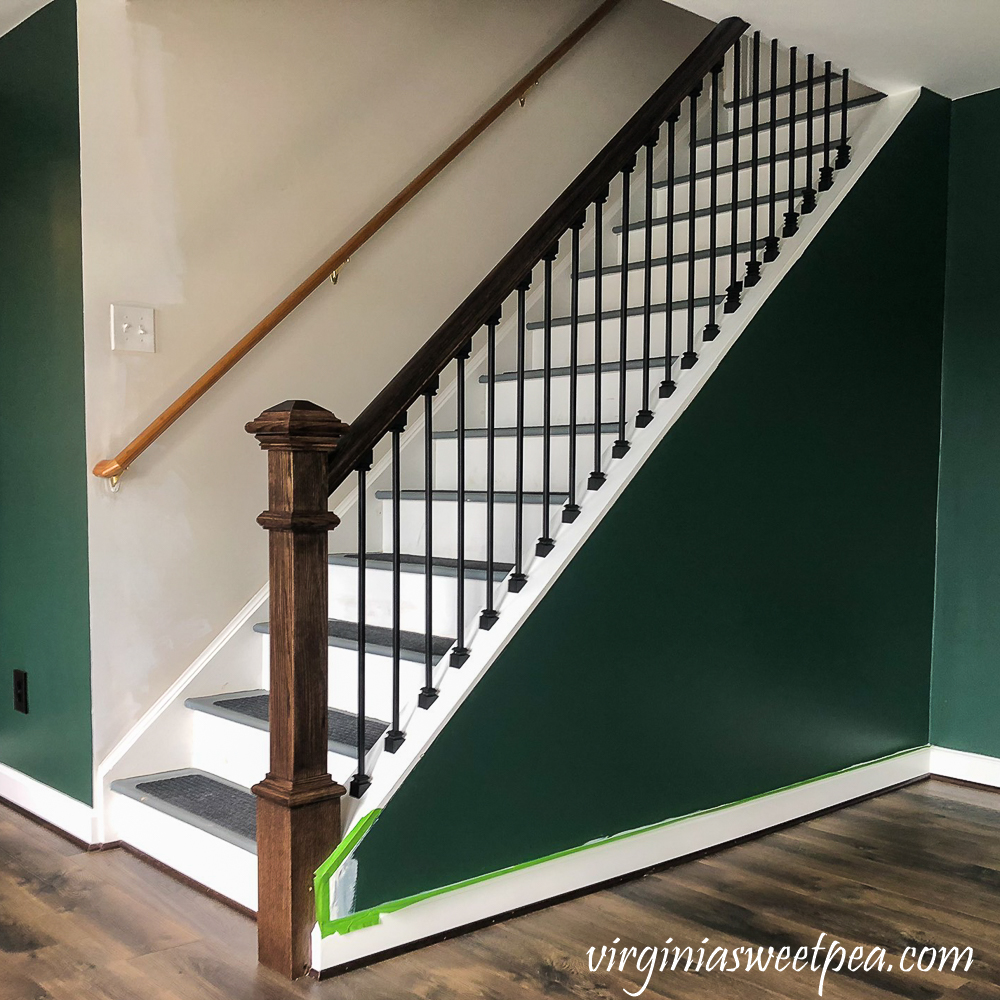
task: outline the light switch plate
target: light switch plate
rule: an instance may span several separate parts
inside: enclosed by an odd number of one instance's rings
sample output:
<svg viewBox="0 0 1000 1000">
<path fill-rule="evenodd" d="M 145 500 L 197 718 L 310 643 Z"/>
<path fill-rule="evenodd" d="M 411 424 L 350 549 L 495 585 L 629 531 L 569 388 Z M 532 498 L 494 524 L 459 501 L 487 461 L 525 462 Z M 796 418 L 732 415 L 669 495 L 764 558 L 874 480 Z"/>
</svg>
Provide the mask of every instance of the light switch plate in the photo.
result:
<svg viewBox="0 0 1000 1000">
<path fill-rule="evenodd" d="M 153 307 L 129 304 L 113 304 L 111 308 L 111 345 L 113 351 L 155 352 L 155 331 L 154 327 L 155 313 Z"/>
</svg>

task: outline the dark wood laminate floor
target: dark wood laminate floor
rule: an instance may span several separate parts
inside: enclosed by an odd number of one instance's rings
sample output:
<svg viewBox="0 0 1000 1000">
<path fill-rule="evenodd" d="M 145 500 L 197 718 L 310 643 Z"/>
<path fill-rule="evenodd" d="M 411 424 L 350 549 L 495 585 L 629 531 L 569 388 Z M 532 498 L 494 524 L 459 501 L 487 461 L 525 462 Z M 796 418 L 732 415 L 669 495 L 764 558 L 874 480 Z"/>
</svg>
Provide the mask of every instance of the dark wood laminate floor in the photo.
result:
<svg viewBox="0 0 1000 1000">
<path fill-rule="evenodd" d="M 853 947 L 884 948 L 892 969 L 831 973 L 824 982 L 824 998 L 1000 1000 L 1000 794 L 930 780 L 691 862 L 319 983 L 307 980 L 293 985 L 255 966 L 255 924 L 120 850 L 89 855 L 16 813 L 0 807 L 0 1000 L 282 1000 L 286 998 L 479 998 L 577 997 L 595 1000 L 637 994 L 646 978 L 631 960 L 624 970 L 590 972 L 587 953 L 589 946 L 649 946 L 710 944 L 706 948 L 813 946 L 822 931 Z M 662 952 L 643 996 L 656 1000 L 777 1000 L 818 996 L 819 974 L 808 969 L 741 973 L 658 971 Z M 972 946 L 976 957 L 971 969 L 901 972 L 898 958 L 906 948 Z"/>
</svg>

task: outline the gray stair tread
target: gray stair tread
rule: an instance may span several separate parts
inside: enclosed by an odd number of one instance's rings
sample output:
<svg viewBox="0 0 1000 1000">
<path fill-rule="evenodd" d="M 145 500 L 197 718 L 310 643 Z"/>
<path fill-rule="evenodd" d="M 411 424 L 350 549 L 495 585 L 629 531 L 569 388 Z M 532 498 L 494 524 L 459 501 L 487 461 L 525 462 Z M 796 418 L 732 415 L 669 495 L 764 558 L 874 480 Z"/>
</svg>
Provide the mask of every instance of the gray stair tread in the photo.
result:
<svg viewBox="0 0 1000 1000">
<path fill-rule="evenodd" d="M 265 731 L 269 730 L 269 692 L 262 690 L 256 690 L 225 694 L 203 698 L 188 699 L 184 704 L 187 708 L 211 714 Z M 355 713 L 328 707 L 328 748 L 332 752 L 356 758 L 358 717 Z M 365 749 L 370 751 L 389 727 L 389 723 L 366 715 L 365 724 Z"/>
<path fill-rule="evenodd" d="M 495 427 L 494 437 L 516 437 L 519 429 L 515 426 Z M 525 437 L 535 437 L 544 436 L 545 427 L 532 425 L 523 427 Z M 468 438 L 487 438 L 489 434 L 488 428 L 467 428 L 465 433 Z M 568 436 L 570 431 L 568 423 L 550 426 L 550 436 Z M 434 439 L 458 439 L 458 430 L 443 430 L 433 432 Z M 594 435 L 594 423 L 581 423 L 576 425 L 576 433 L 586 435 Z M 602 434 L 616 433 L 618 428 L 617 423 L 608 422 L 601 425 Z M 496 381 L 506 381 L 517 378 L 515 373 L 503 373 L 497 376 Z M 532 377 L 540 377 L 545 374 L 543 369 Z M 579 366 L 578 373 L 584 375 L 583 366 Z M 480 381 L 487 382 L 487 376 L 481 376 Z M 589 365 L 590 373 L 593 373 L 594 365 Z M 551 374 L 556 375 L 558 370 L 553 369 Z M 569 374 L 568 367 L 564 374 Z M 527 371 L 524 376 L 529 377 Z M 651 368 L 653 363 L 651 358 Z"/>
<path fill-rule="evenodd" d="M 212 774 L 191 768 L 126 779 L 121 779 L 111 783 L 112 790 L 197 827 L 251 853 L 256 853 L 256 799 L 249 789 Z"/>
<path fill-rule="evenodd" d="M 732 253 L 732 245 L 716 246 L 715 256 L 721 260 L 730 257 Z M 622 267 L 620 263 L 605 265 L 602 269 L 602 275 L 620 274 Z M 629 260 L 629 270 L 643 270 L 646 265 L 645 259 Z M 695 252 L 694 256 L 696 260 L 708 259 L 712 254 L 711 248 L 704 248 Z M 672 259 L 673 263 L 681 263 L 689 261 L 691 255 L 687 251 L 674 255 Z M 669 261 L 665 256 L 651 258 L 651 267 L 662 267 Z M 737 244 L 737 254 L 750 252 L 751 246 L 749 241 Z M 594 278 L 596 270 L 591 269 L 579 272 L 578 279 Z M 758 241 L 758 246 L 763 247 L 765 238 L 761 237 Z"/>
<path fill-rule="evenodd" d="M 432 560 L 432 574 L 447 577 L 457 577 L 458 559 L 434 556 Z M 424 554 L 400 554 L 401 572 L 424 573 L 426 562 Z M 465 559 L 466 579 L 487 579 L 488 564 L 484 561 Z M 369 552 L 365 555 L 368 567 L 391 568 L 394 554 Z M 335 565 L 358 565 L 358 553 L 339 553 L 329 555 L 329 563 Z M 493 568 L 493 578 L 498 581 L 504 579 L 514 566 L 510 564 L 494 561 Z M 439 432 L 454 435 L 458 432 Z"/>
<path fill-rule="evenodd" d="M 674 301 L 669 308 L 674 311 L 690 309 L 692 300 L 685 299 Z M 619 319 L 621 315 L 620 308 L 602 311 L 602 322 L 608 320 Z M 552 327 L 571 325 L 573 319 L 569 316 L 553 317 Z M 594 312 L 578 316 L 578 324 L 594 323 L 596 317 Z M 666 312 L 668 307 L 666 303 L 652 303 L 650 308 L 651 313 L 657 313 Z M 645 313 L 642 304 L 634 307 L 629 307 L 627 311 L 628 316 L 641 316 Z M 693 299 L 693 308 L 699 308 L 709 305 L 710 301 L 708 296 Z M 528 330 L 544 329 L 545 325 L 544 321 L 534 321 L 527 324 Z M 722 302 L 725 298 L 725 293 L 720 293 L 717 297 L 717 302 Z"/>
<path fill-rule="evenodd" d="M 517 371 L 509 371 L 496 374 L 496 382 L 517 381 Z M 595 365 L 591 363 L 578 365 L 577 375 L 594 375 Z M 620 363 L 616 361 L 602 363 L 601 368 L 602 372 L 615 372 L 620 370 Z M 627 359 L 626 364 L 626 370 L 637 370 L 643 367 L 643 359 Z M 544 377 L 544 369 L 531 369 L 525 371 L 525 379 L 533 379 Z M 665 367 L 665 357 L 652 357 L 649 362 L 651 368 Z M 552 376 L 569 375 L 571 370 L 567 367 L 552 368 Z M 602 424 L 602 433 L 609 432 L 617 432 L 617 423 Z M 578 431 L 593 434 L 594 425 L 592 424 L 578 425 Z M 480 382 L 488 382 L 488 376 L 480 376 Z M 568 425 L 560 425 L 566 428 L 562 433 L 568 433 Z M 543 428 L 538 428 L 538 433 L 542 433 Z M 512 430 L 516 434 L 516 427 Z"/>
<path fill-rule="evenodd" d="M 335 619 L 329 619 L 328 624 L 328 640 L 330 645 L 348 649 L 358 650 L 358 623 Z M 366 654 L 392 657 L 392 628 L 368 624 L 365 633 Z M 401 659 L 414 662 L 424 662 L 426 646 L 425 634 L 400 630 Z M 431 636 L 431 652 L 434 663 L 440 659 L 454 643 L 454 638 Z M 269 634 L 269 622 L 264 622 L 253 625 L 254 632 Z"/>
<path fill-rule="evenodd" d="M 876 92 L 871 94 L 849 99 L 848 106 L 849 111 L 857 108 L 880 102 L 886 95 Z M 753 133 L 752 121 L 748 124 L 741 123 L 739 131 L 741 136 Z M 801 110 L 797 109 L 796 121 L 806 121 L 808 117 L 808 109 L 803 105 Z M 775 118 L 775 128 L 786 126 L 790 123 L 790 116 Z M 822 118 L 825 106 L 818 103 L 814 108 L 813 118 Z M 696 146 L 710 145 L 712 140 L 710 135 L 698 138 Z M 719 132 L 718 140 L 731 140 L 733 134 L 731 128 L 725 132 Z M 770 129 L 770 121 L 758 122 L 758 130 L 763 133 Z M 840 101 L 835 101 L 831 105 L 832 112 L 837 113 L 841 111 L 842 105 Z M 752 104 L 752 97 L 745 101 L 741 101 L 741 106 Z M 835 134 L 839 142 L 839 128 Z M 764 106 L 763 99 L 760 104 Z"/>
<path fill-rule="evenodd" d="M 458 501 L 458 492 L 453 490 L 434 490 L 432 496 L 434 501 Z M 496 503 L 516 503 L 516 493 L 512 491 L 502 491 L 498 490 L 493 494 Z M 467 502 L 487 502 L 487 491 L 465 490 L 465 497 Z M 425 490 L 401 490 L 401 500 L 425 500 Z M 524 491 L 522 497 L 524 504 L 542 504 L 542 492 Z M 568 498 L 568 494 L 552 491 L 549 495 L 550 503 L 562 505 Z M 382 500 L 392 500 L 392 490 L 381 490 L 376 492 L 376 498 Z"/>
<path fill-rule="evenodd" d="M 711 205 L 698 207 L 695 212 L 695 218 L 707 217 L 712 213 Z M 720 215 L 730 212 L 732 208 L 732 201 L 718 204 L 715 211 Z M 630 231 L 644 230 L 647 223 L 643 220 L 631 221 L 628 227 Z M 674 223 L 686 221 L 690 216 L 690 212 L 686 211 L 674 211 Z M 789 191 L 785 189 L 776 193 L 775 199 L 778 204 L 787 202 Z M 748 208 L 752 206 L 752 198 L 749 197 L 736 202 L 737 209 Z M 653 227 L 667 225 L 667 216 L 654 216 L 653 221 Z M 769 205 L 769 195 L 763 194 L 758 199 L 760 206 Z M 624 227 L 620 224 L 614 227 L 614 233 L 620 234 Z"/>
<path fill-rule="evenodd" d="M 694 176 L 696 180 L 708 178 L 712 175 L 711 167 L 695 171 Z M 741 170 L 754 167 L 754 161 L 748 160 L 739 160 L 736 166 Z M 791 158 L 789 150 L 777 154 L 774 158 L 775 162 L 784 162 Z M 795 159 L 806 157 L 809 151 L 804 145 L 795 149 Z M 718 166 L 717 175 L 732 173 L 733 168 L 732 164 Z M 823 153 L 825 146 L 821 143 L 815 143 L 811 148 L 814 155 Z M 690 173 L 674 177 L 674 183 L 686 183 L 690 177 Z M 654 188 L 660 189 L 666 187 L 668 183 L 668 179 L 654 181 Z M 770 162 L 770 157 L 758 157 L 757 166 L 763 166 Z"/>
</svg>

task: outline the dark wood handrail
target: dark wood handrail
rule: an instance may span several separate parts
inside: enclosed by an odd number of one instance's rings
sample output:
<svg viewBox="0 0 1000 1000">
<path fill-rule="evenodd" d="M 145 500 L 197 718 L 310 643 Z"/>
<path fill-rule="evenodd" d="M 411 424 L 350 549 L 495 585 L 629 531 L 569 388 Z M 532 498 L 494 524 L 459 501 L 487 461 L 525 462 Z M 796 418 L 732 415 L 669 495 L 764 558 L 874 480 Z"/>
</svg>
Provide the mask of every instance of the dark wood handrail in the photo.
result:
<svg viewBox="0 0 1000 1000">
<path fill-rule="evenodd" d="M 508 109 L 517 101 L 522 102 L 527 92 L 617 6 L 622 0 L 603 0 L 599 7 L 543 59 L 518 81 L 486 112 L 250 331 L 228 352 L 183 393 L 113 458 L 99 461 L 92 470 L 95 476 L 115 480 L 170 426 L 274 329 L 327 279 L 339 271 L 353 255 Z"/>
<path fill-rule="evenodd" d="M 354 421 L 341 440 L 331 462 L 329 484 L 331 493 L 344 481 L 486 323 L 512 291 L 595 200 L 624 165 L 719 62 L 750 25 L 736 16 L 720 22 L 567 188 L 489 274 Z"/>
</svg>

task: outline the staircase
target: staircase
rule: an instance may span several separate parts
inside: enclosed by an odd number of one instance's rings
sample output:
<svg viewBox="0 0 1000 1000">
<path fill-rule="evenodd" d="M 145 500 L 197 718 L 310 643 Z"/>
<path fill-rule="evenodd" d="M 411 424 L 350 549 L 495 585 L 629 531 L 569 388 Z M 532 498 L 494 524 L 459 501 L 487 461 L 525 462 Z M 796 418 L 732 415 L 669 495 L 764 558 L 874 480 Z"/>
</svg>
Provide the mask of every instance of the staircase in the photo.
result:
<svg viewBox="0 0 1000 1000">
<path fill-rule="evenodd" d="M 332 506 L 343 522 L 330 536 L 327 631 L 329 651 L 327 764 L 334 781 L 348 787 L 345 828 L 389 797 L 489 661 L 477 653 L 486 632 L 494 646 L 515 626 L 506 612 L 543 560 L 561 561 L 560 534 L 598 497 L 610 470 L 658 420 L 657 405 L 694 377 L 706 345 L 727 335 L 727 321 L 776 259 L 790 250 L 803 217 L 819 210 L 850 158 L 850 144 L 883 97 L 823 63 L 752 34 L 742 36 L 725 65 L 718 63 L 642 136 L 635 157 L 622 155 L 556 244 L 545 248 L 488 310 L 483 324 L 383 423 L 385 431 L 337 452 L 331 470 Z M 255 785 L 269 769 L 269 622 L 265 612 L 237 630 L 240 655 L 198 675 L 172 712 L 172 733 L 148 734 L 141 760 L 164 766 L 112 782 L 114 825 L 121 839 L 252 910 L 257 907 Z M 375 426 L 365 411 L 349 433 Z"/>
</svg>

